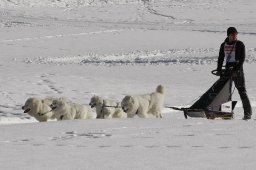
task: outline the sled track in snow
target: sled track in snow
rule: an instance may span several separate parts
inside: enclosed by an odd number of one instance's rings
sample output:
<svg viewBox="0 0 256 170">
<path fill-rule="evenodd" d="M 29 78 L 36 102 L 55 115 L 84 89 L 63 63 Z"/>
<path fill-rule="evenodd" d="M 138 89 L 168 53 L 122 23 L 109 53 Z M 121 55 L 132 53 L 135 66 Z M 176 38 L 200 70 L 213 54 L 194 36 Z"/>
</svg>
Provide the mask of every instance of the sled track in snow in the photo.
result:
<svg viewBox="0 0 256 170">
<path fill-rule="evenodd" d="M 32 58 L 28 58 L 22 61 L 29 64 L 47 64 L 64 65 L 68 64 L 91 65 L 135 65 L 159 65 L 164 64 L 162 65 L 181 64 L 190 64 L 203 65 L 207 64 L 216 63 L 217 59 L 218 49 L 211 48 L 205 49 L 207 48 L 196 49 L 188 48 L 186 49 L 176 49 L 164 50 L 142 51 L 137 51 L 126 53 L 105 54 L 89 53 L 83 55 L 73 56 L 39 57 L 37 56 Z M 256 48 L 247 49 L 247 56 L 245 62 L 252 63 L 256 63 Z"/>
</svg>

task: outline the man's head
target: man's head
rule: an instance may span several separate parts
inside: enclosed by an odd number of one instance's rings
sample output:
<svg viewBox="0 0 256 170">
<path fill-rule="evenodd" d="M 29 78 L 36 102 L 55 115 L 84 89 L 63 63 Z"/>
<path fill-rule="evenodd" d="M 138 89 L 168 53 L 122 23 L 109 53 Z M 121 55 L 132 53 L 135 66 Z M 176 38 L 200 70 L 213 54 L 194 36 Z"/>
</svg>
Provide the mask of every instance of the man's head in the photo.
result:
<svg viewBox="0 0 256 170">
<path fill-rule="evenodd" d="M 227 30 L 227 36 L 230 38 L 228 39 L 232 41 L 236 40 L 238 32 L 236 28 L 234 27 L 229 27 Z"/>
</svg>

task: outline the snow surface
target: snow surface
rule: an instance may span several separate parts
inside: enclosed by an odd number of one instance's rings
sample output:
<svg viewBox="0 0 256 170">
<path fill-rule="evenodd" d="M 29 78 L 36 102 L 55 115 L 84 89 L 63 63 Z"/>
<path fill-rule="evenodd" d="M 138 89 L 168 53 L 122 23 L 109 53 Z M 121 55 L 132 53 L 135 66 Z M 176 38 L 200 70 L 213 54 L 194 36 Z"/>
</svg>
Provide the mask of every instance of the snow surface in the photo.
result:
<svg viewBox="0 0 256 170">
<path fill-rule="evenodd" d="M 206 0 L 146 0 L 142 1 L 132 0 L 0 0 L 0 49 L 1 53 L 0 72 L 0 161 L 1 169 L 101 169 L 144 170 L 148 169 L 203 170 L 220 170 L 224 169 L 241 170 L 250 170 L 255 169 L 256 144 L 255 121 L 255 113 L 250 121 L 242 121 L 243 111 L 239 97 L 235 89 L 233 99 L 239 101 L 235 111 L 234 120 L 184 119 L 183 113 L 168 108 L 168 106 L 189 106 L 216 81 L 217 77 L 210 74 L 211 70 L 215 69 L 220 44 L 225 39 L 227 26 L 236 26 L 239 32 L 238 38 L 245 43 L 247 56 L 244 64 L 247 90 L 254 110 L 256 105 L 255 73 L 256 50 L 255 43 L 256 33 L 255 12 L 256 2 L 252 0 L 218 0 L 214 1 Z M 164 84 L 167 89 L 163 119 L 140 119 L 82 120 L 40 123 L 22 111 L 21 107 L 29 97 L 65 96 L 77 103 L 88 104 L 91 97 L 96 94 L 107 98 L 121 101 L 126 94 L 142 94 L 154 91 L 158 84 Z"/>
</svg>

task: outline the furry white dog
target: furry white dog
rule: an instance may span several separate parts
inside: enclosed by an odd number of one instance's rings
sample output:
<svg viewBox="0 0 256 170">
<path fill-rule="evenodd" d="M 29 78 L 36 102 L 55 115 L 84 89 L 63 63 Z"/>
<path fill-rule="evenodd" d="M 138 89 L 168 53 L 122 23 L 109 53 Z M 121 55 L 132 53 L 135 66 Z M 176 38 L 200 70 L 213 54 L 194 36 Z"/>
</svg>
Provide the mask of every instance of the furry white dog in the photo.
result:
<svg viewBox="0 0 256 170">
<path fill-rule="evenodd" d="M 97 118 L 107 119 L 112 118 L 123 118 L 127 117 L 126 113 L 121 109 L 121 104 L 118 102 L 112 100 L 104 99 L 98 96 L 93 96 L 89 104 L 92 107 L 90 108 L 94 108 L 95 106 L 96 110 Z"/>
<path fill-rule="evenodd" d="M 127 117 L 131 118 L 137 115 L 142 118 L 154 117 L 161 118 L 162 118 L 161 111 L 163 107 L 165 95 L 165 89 L 162 85 L 158 85 L 155 92 L 154 92 L 150 94 L 143 95 L 129 96 L 125 96 L 121 103 L 123 111 L 127 113 Z"/>
<path fill-rule="evenodd" d="M 96 114 L 92 112 L 90 108 L 86 106 L 74 103 L 72 103 L 62 99 L 56 99 L 58 100 L 53 100 L 52 104 L 49 106 L 51 107 L 54 114 L 58 121 L 59 120 L 64 120 L 81 119 L 92 119 L 96 118 Z"/>
<path fill-rule="evenodd" d="M 24 106 L 22 106 L 22 110 L 24 110 L 24 113 L 28 113 L 29 115 L 33 117 L 40 122 L 45 122 L 50 119 L 55 119 L 55 117 L 50 106 L 52 103 L 54 99 L 50 97 L 43 99 L 35 98 L 31 98 L 27 99 Z"/>
</svg>

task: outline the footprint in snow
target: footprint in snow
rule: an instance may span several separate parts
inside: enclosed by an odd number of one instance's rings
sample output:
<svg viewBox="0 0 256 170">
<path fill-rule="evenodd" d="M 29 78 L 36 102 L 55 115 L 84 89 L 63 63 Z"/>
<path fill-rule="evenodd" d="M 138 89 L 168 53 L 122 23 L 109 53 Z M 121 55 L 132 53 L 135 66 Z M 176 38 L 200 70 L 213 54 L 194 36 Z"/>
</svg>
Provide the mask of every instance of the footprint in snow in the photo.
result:
<svg viewBox="0 0 256 170">
<path fill-rule="evenodd" d="M 205 146 L 199 145 L 195 145 L 190 147 L 194 148 L 203 148 Z"/>
<path fill-rule="evenodd" d="M 83 137 L 82 136 L 90 138 L 97 138 L 108 137 L 113 136 L 111 134 L 101 133 L 82 133 L 77 135 L 79 136 Z"/>
<path fill-rule="evenodd" d="M 220 133 L 218 134 L 214 134 L 217 136 L 229 136 L 233 134 L 225 133 Z"/>
<path fill-rule="evenodd" d="M 135 147 L 132 145 L 124 145 L 120 147 L 128 148 Z"/>
<path fill-rule="evenodd" d="M 151 145 L 147 146 L 144 147 L 148 148 L 159 148 L 161 146 L 154 145 Z"/>
<path fill-rule="evenodd" d="M 240 146 L 237 148 L 242 149 L 251 149 L 253 147 L 249 146 Z"/>
<path fill-rule="evenodd" d="M 82 145 L 78 145 L 75 147 L 84 148 L 88 146 Z"/>
<path fill-rule="evenodd" d="M 92 133 L 93 132 L 85 133 L 78 133 L 75 131 L 67 131 L 69 132 L 64 132 L 62 136 L 57 137 L 53 137 L 49 139 L 52 141 L 61 140 L 67 140 L 72 139 L 76 137 L 80 137 L 95 138 L 100 138 L 113 136 L 110 134 L 102 133 L 98 132 Z"/>
<path fill-rule="evenodd" d="M 183 127 L 191 127 L 193 125 L 188 125 L 190 124 L 186 125 L 183 125 Z"/>
<path fill-rule="evenodd" d="M 46 144 L 36 143 L 34 144 L 32 145 L 34 146 L 44 146 Z"/>
<path fill-rule="evenodd" d="M 106 145 L 101 145 L 97 147 L 101 148 L 110 148 L 112 146 Z"/>
<path fill-rule="evenodd" d="M 192 137 L 196 135 L 194 134 L 183 134 L 179 135 L 174 135 L 176 136 L 183 137 L 187 137 L 185 136 L 189 137 Z"/>
<path fill-rule="evenodd" d="M 23 139 L 19 141 L 26 142 L 31 141 L 31 139 Z"/>
<path fill-rule="evenodd" d="M 165 147 L 170 148 L 181 148 L 183 146 L 177 145 L 168 145 Z"/>
<path fill-rule="evenodd" d="M 225 146 L 222 146 L 217 148 L 221 149 L 229 149 L 231 147 Z"/>
</svg>

